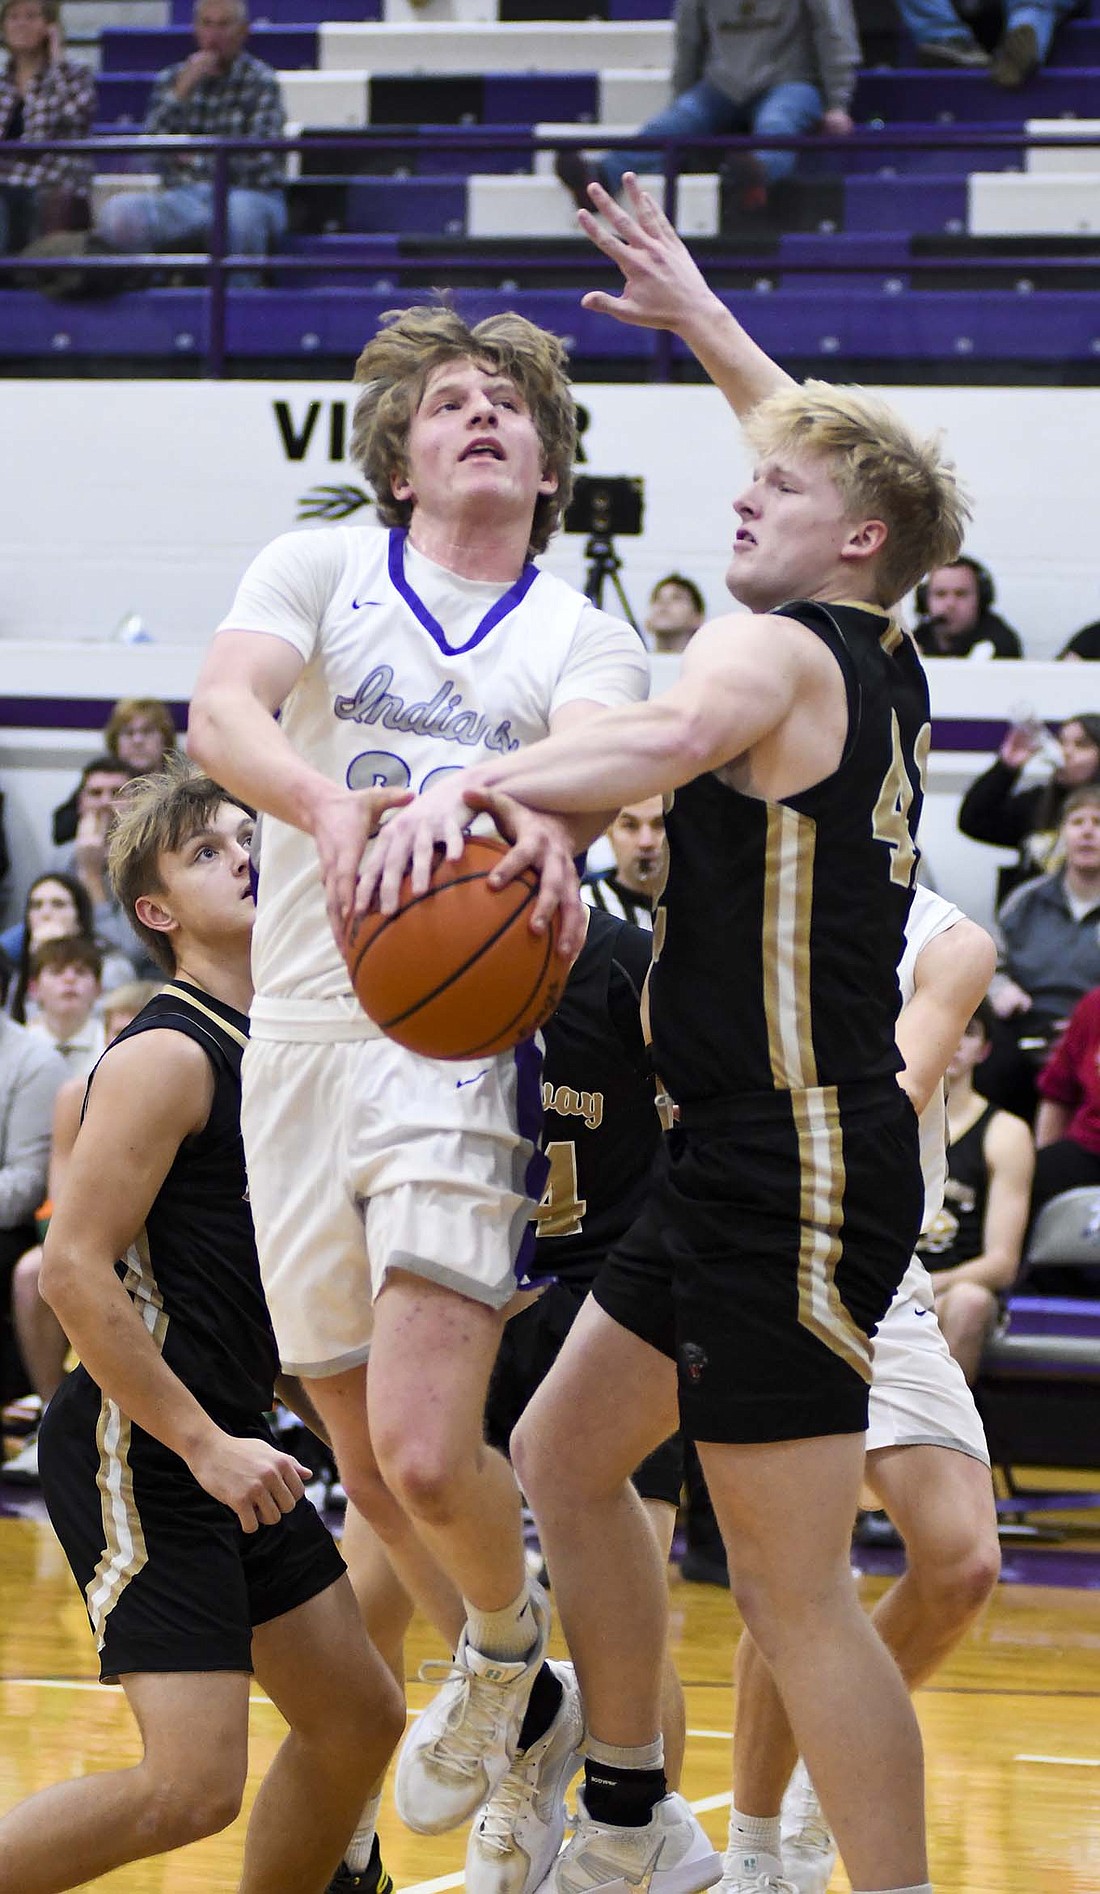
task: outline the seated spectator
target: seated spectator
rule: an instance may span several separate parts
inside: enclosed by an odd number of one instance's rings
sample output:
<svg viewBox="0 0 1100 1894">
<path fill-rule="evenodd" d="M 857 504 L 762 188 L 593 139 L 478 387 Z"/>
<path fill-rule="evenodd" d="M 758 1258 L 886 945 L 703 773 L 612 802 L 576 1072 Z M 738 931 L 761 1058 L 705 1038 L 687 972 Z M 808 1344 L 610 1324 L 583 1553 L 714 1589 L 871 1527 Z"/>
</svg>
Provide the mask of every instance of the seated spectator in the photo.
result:
<svg viewBox="0 0 1100 1894">
<path fill-rule="evenodd" d="M 1100 784 L 1074 790 L 1065 803 L 1059 834 L 1061 868 L 1018 887 L 1002 907 L 998 919 L 1002 942 L 1001 964 L 988 995 L 997 1017 L 990 1054 L 975 1079 L 976 1089 L 996 1104 L 1032 1122 L 1036 1110 L 1038 1074 L 1054 1042 L 1082 996 L 1100 982 Z"/>
<path fill-rule="evenodd" d="M 143 126 L 146 134 L 211 135 L 234 138 L 280 137 L 285 131 L 285 116 L 275 71 L 243 50 L 250 25 L 245 0 L 197 0 L 193 17 L 197 49 L 188 59 L 159 74 Z M 109 247 L 122 252 L 189 251 L 207 249 L 213 221 L 213 159 L 196 153 L 158 160 L 161 188 L 151 193 L 123 193 L 110 199 L 101 213 L 98 230 Z M 285 234 L 287 217 L 283 184 L 285 169 L 282 155 L 271 151 L 230 157 L 227 238 L 229 253 L 262 256 Z"/>
<path fill-rule="evenodd" d="M 127 766 L 128 772 L 134 774 L 148 773 L 161 767 L 165 755 L 175 749 L 177 737 L 171 712 L 166 704 L 156 698 L 126 698 L 117 703 L 103 732 L 104 752 Z M 53 843 L 60 847 L 75 839 L 81 783 L 69 798 L 53 812 Z"/>
<path fill-rule="evenodd" d="M 1047 781 L 1020 786 L 1020 777 L 1026 765 L 1046 747 L 1048 732 L 1035 720 L 1009 727 L 994 763 L 970 785 L 959 806 L 958 825 L 961 833 L 976 841 L 1020 851 L 1017 863 L 998 874 L 998 903 L 1024 881 L 1051 869 L 1061 813 L 1072 790 L 1100 781 L 1100 715 L 1084 713 L 1066 720 L 1058 731 L 1057 744 L 1061 758 Z"/>
<path fill-rule="evenodd" d="M 87 229 L 90 222 L 88 196 L 92 168 L 88 158 L 57 153 L 22 159 L 8 153 L 22 141 L 87 138 L 91 133 L 95 114 L 95 81 L 90 68 L 64 58 L 58 0 L 0 0 L 0 39 L 9 58 L 0 75 L 0 217 L 0 252 L 20 252 L 32 241 L 58 231 Z"/>
<path fill-rule="evenodd" d="M 925 657 L 969 658 L 975 660 L 1023 657 L 1022 644 L 1017 634 L 992 608 L 995 596 L 994 582 L 988 570 L 976 560 L 964 555 L 949 565 L 934 569 L 916 590 L 915 603 L 921 616 L 913 632 L 914 640 Z"/>
<path fill-rule="evenodd" d="M 1032 1219 L 1050 1200 L 1071 1189 L 1100 1185 L 1100 987 L 1087 993 L 1078 1004 L 1039 1079 L 1040 1102 L 1036 1122 L 1036 1163 L 1032 1199 Z M 1100 1294 L 1100 1268 L 1058 1270 L 1054 1267 L 1042 1269 L 1042 1292 L 1049 1294 Z"/>
<path fill-rule="evenodd" d="M 668 862 L 663 799 L 658 795 L 623 809 L 606 831 L 614 857 L 615 867 L 584 876 L 580 893 L 587 906 L 602 909 L 643 928 L 652 930 L 652 913 Z"/>
<path fill-rule="evenodd" d="M 45 941 L 74 934 L 95 940 L 92 904 L 85 887 L 76 878 L 63 873 L 47 872 L 33 881 L 27 895 L 23 921 L 0 936 L 0 948 L 15 965 L 15 977 L 7 992 L 6 1010 L 19 1023 L 27 1022 L 32 954 Z M 95 941 L 103 953 L 103 984 L 106 991 L 134 977 L 132 961 L 116 949 L 106 949 L 102 941 Z"/>
<path fill-rule="evenodd" d="M 987 69 L 994 83 L 1006 89 L 1016 89 L 1036 73 L 1047 58 L 1056 25 L 1079 8 L 1079 0 L 1004 0 L 1004 29 L 991 59 L 950 0 L 898 0 L 898 9 L 905 26 L 917 44 L 918 57 L 922 64 Z"/>
<path fill-rule="evenodd" d="M 659 581 L 653 588 L 644 627 L 653 652 L 663 654 L 680 654 L 705 618 L 705 601 L 699 588 L 692 580 L 674 571 Z"/>
<path fill-rule="evenodd" d="M 641 136 L 685 138 L 731 133 L 756 133 L 763 136 L 802 135 L 819 130 L 834 136 L 849 134 L 854 129 L 850 111 L 860 60 L 859 38 L 850 0 L 777 0 L 769 7 L 746 5 L 743 0 L 680 0 L 676 14 L 672 103 L 640 127 Z M 596 181 L 616 195 L 626 172 L 663 172 L 665 159 L 661 150 L 608 153 L 594 166 L 575 148 L 558 153 L 555 172 L 581 208 L 590 208 L 587 185 Z M 743 156 L 735 168 L 741 182 L 741 208 L 754 213 L 766 208 L 769 190 L 794 174 L 798 153 L 776 149 Z M 718 160 L 708 155 L 707 168 Z"/>
<path fill-rule="evenodd" d="M 1086 625 L 1072 637 L 1058 654 L 1058 659 L 1064 661 L 1095 661 L 1100 659 L 1100 619 Z"/>
<path fill-rule="evenodd" d="M 43 1039 L 0 1012 L 0 1404 L 25 1390 L 25 1379 L 7 1319 L 11 1273 L 19 1257 L 35 1243 L 34 1214 L 45 1193 L 54 1098 L 66 1075 L 62 1057 Z"/>
<path fill-rule="evenodd" d="M 87 1078 L 105 1047 L 104 1023 L 95 1010 L 101 994 L 102 956 L 94 941 L 79 934 L 44 941 L 32 950 L 28 995 L 37 1008 L 30 1029 L 42 1033 L 63 1057 L 69 1076 Z"/>
<path fill-rule="evenodd" d="M 15 1337 L 22 1363 L 43 1412 L 63 1378 L 69 1343 L 57 1319 L 38 1293 L 42 1253 L 40 1242 L 19 1259 L 12 1276 L 11 1301 Z M 86 1077 L 69 1078 L 59 1089 L 54 1100 L 47 1199 L 37 1212 L 42 1236 L 47 1226 L 51 1205 L 61 1189 L 64 1172 L 77 1137 L 86 1088 Z M 131 1022 L 160 988 L 156 982 L 131 982 L 110 994 L 104 1008 L 104 1032 L 107 1045 Z M 38 1439 L 37 1426 L 28 1436 L 19 1452 L 0 1469 L 0 1477 L 18 1484 L 38 1484 Z"/>
<path fill-rule="evenodd" d="M 946 1070 L 947 1168 L 943 1207 L 919 1239 L 917 1249 L 934 1285 L 936 1314 L 951 1353 L 959 1363 L 969 1384 L 975 1382 L 986 1340 L 997 1325 L 1004 1298 L 1018 1273 L 1028 1218 L 1035 1149 L 1029 1127 L 1017 1117 L 992 1105 L 974 1089 L 974 1070 L 988 1057 L 996 1015 L 985 1001 L 971 1020 Z"/>
<path fill-rule="evenodd" d="M 106 872 L 107 839 L 114 819 L 116 799 L 133 776 L 133 771 L 117 758 L 104 754 L 85 765 L 78 797 L 78 825 L 73 843 L 54 852 L 54 865 L 59 871 L 73 875 L 83 886 L 91 902 L 94 934 L 106 946 L 124 954 L 139 978 L 153 978 L 158 971 L 157 965 L 133 929 L 109 884 Z"/>
</svg>

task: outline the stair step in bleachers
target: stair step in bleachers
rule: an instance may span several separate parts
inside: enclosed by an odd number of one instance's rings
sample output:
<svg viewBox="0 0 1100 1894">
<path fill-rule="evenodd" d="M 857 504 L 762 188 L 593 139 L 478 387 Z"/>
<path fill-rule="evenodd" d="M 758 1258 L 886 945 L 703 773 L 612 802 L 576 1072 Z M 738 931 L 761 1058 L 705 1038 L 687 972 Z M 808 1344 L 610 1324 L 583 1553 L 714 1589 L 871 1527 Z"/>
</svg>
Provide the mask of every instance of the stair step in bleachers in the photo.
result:
<svg viewBox="0 0 1100 1894">
<path fill-rule="evenodd" d="M 491 70 L 515 72 L 574 72 L 607 67 L 668 70 L 671 56 L 671 25 L 667 22 L 571 22 L 568 32 L 556 32 L 544 23 L 488 24 L 459 22 L 449 26 L 370 24 L 325 21 L 319 28 L 319 64 L 326 70 L 360 68 L 376 73 L 411 73 L 420 70 L 460 74 Z"/>
<path fill-rule="evenodd" d="M 853 111 L 859 122 L 881 118 L 890 126 L 911 121 L 927 121 L 987 128 L 1005 115 L 1006 93 L 981 74 L 933 69 L 901 69 L 863 72 L 857 82 Z M 1088 71 L 1060 71 L 1046 67 L 1027 82 L 1026 107 L 1034 116 L 1048 118 L 1071 114 L 1087 117 L 1096 111 L 1097 73 Z"/>
<path fill-rule="evenodd" d="M 902 178 L 850 177 L 844 181 L 844 228 L 850 232 L 874 232 L 894 229 L 917 233 L 963 233 L 967 227 L 967 186 L 965 176 L 940 175 L 910 179 Z"/>
<path fill-rule="evenodd" d="M 1027 126 L 1028 136 L 1034 139 L 1062 140 L 1071 135 L 1091 133 L 1097 140 L 1096 145 L 1068 147 L 1063 144 L 1033 145 L 1026 150 L 1026 170 L 1032 174 L 1100 173 L 1100 119 L 1089 120 L 1029 120 Z"/>
<path fill-rule="evenodd" d="M 521 237 L 574 237 L 586 242 L 576 223 L 576 208 L 570 195 L 552 175 L 499 176 L 474 174 L 468 179 L 467 233 L 472 238 Z M 719 180 L 715 174 L 691 174 L 678 180 L 676 228 L 685 236 L 708 236 L 716 234 L 719 226 Z M 661 203 L 664 198 L 664 178 L 654 176 L 643 179 L 643 187 Z"/>
<path fill-rule="evenodd" d="M 454 235 L 461 233 L 465 226 L 467 206 L 467 179 L 449 176 L 424 176 L 396 181 L 388 177 L 350 179 L 347 186 L 346 226 L 349 231 Z"/>
<path fill-rule="evenodd" d="M 284 70 L 278 73 L 279 88 L 288 121 L 309 129 L 359 129 L 369 123 L 369 76 L 363 71 L 329 72 Z"/>
<path fill-rule="evenodd" d="M 176 26 L 163 28 L 115 27 L 106 29 L 101 37 L 102 68 L 105 72 L 131 75 L 142 72 L 153 74 L 172 64 L 186 59 L 196 49 L 192 30 Z M 274 26 L 254 25 L 250 32 L 249 47 L 254 55 L 277 69 L 315 67 L 318 62 L 318 29 L 314 26 Z"/>
<path fill-rule="evenodd" d="M 968 179 L 968 230 L 974 236 L 1087 235 L 1100 235 L 1100 174 L 1088 176 L 1079 173 L 1017 174 L 994 174 L 975 172 Z"/>
</svg>

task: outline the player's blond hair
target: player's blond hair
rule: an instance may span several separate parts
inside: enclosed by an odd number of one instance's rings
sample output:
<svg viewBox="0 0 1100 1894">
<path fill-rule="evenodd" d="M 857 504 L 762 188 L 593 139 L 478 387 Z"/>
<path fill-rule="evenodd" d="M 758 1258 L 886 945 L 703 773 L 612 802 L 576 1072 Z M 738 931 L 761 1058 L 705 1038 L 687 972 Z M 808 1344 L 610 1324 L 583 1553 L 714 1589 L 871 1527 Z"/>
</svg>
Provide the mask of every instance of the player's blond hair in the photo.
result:
<svg viewBox="0 0 1100 1894">
<path fill-rule="evenodd" d="M 192 837 L 209 829 L 219 806 L 238 801 L 184 756 L 177 753 L 167 756 L 162 771 L 134 778 L 120 793 L 115 805 L 117 813 L 107 844 L 107 875 L 134 931 L 156 963 L 171 976 L 177 967 L 170 936 L 146 927 L 136 914 L 136 901 L 143 896 L 155 896 L 165 893 L 161 864 L 163 854 L 179 851 Z"/>
<path fill-rule="evenodd" d="M 378 515 L 385 526 L 408 525 L 413 503 L 393 497 L 392 479 L 407 477 L 408 430 L 429 378 L 436 369 L 451 362 L 473 361 L 513 381 L 528 408 L 542 448 L 545 473 L 556 476 L 556 492 L 537 496 L 528 548 L 531 555 L 544 551 L 561 521 L 571 493 L 576 441 L 576 410 L 565 368 L 565 349 L 558 337 L 509 311 L 469 326 L 455 311 L 441 304 L 386 312 L 379 331 L 364 348 L 356 365 L 355 380 L 366 384 L 354 408 L 350 455 L 374 490 Z"/>
<path fill-rule="evenodd" d="M 880 519 L 888 529 L 887 539 L 874 561 L 878 604 L 892 607 L 934 567 L 951 563 L 959 554 L 971 508 L 952 464 L 944 458 L 938 437 L 921 439 L 887 403 L 857 387 L 837 387 L 814 380 L 778 390 L 755 407 L 744 421 L 744 435 L 756 454 L 805 453 L 824 459 L 852 519 Z"/>
</svg>

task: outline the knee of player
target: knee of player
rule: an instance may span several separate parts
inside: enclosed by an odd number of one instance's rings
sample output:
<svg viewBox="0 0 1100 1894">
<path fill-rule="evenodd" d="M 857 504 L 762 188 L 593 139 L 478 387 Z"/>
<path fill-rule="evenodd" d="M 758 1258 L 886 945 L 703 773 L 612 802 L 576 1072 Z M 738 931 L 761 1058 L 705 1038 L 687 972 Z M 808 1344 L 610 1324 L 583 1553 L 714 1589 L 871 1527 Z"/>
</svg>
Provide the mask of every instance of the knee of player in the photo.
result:
<svg viewBox="0 0 1100 1894">
<path fill-rule="evenodd" d="M 983 1520 L 964 1535 L 954 1538 L 950 1545 L 922 1545 L 919 1540 L 907 1546 L 910 1574 L 920 1594 L 939 1618 L 968 1619 L 985 1603 L 998 1582 L 1001 1568 L 1001 1554 L 994 1520 Z"/>
<path fill-rule="evenodd" d="M 168 1852 L 218 1833 L 230 1825 L 240 1813 L 244 1787 L 243 1772 L 237 1773 L 230 1764 L 190 1773 L 171 1773 L 157 1777 L 152 1783 L 138 1823 L 149 1846 L 142 1852 L 155 1853 Z"/>
<path fill-rule="evenodd" d="M 947 1303 L 945 1314 L 949 1324 L 959 1328 L 980 1332 L 992 1325 L 997 1313 L 997 1299 L 990 1290 L 978 1283 L 964 1281 L 950 1287 L 946 1293 Z"/>
<path fill-rule="evenodd" d="M 430 1524 L 444 1525 L 454 1518 L 461 1503 L 467 1457 L 458 1441 L 414 1436 L 394 1442 L 389 1453 L 379 1450 L 388 1486 L 397 1502 L 413 1517 Z"/>
</svg>

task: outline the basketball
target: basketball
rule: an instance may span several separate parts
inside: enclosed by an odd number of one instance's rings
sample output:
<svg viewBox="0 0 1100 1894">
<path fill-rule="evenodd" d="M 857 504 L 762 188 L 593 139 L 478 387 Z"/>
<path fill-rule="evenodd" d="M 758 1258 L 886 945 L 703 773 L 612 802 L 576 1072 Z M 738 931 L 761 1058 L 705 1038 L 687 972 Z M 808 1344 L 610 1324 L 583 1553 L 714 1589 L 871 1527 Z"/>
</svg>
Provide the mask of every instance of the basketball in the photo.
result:
<svg viewBox="0 0 1100 1894">
<path fill-rule="evenodd" d="M 507 851 L 496 837 L 471 836 L 459 861 L 448 861 L 439 849 L 428 890 L 414 897 L 405 878 L 400 906 L 391 916 L 372 911 L 353 919 L 344 947 L 356 996 L 371 1019 L 394 1041 L 425 1057 L 460 1060 L 507 1051 L 538 1029 L 559 1002 L 569 970 L 557 952 L 557 916 L 542 936 L 531 933 L 530 912 L 538 891 L 538 878 L 530 869 L 498 891 L 490 888 L 487 877 Z"/>
</svg>

